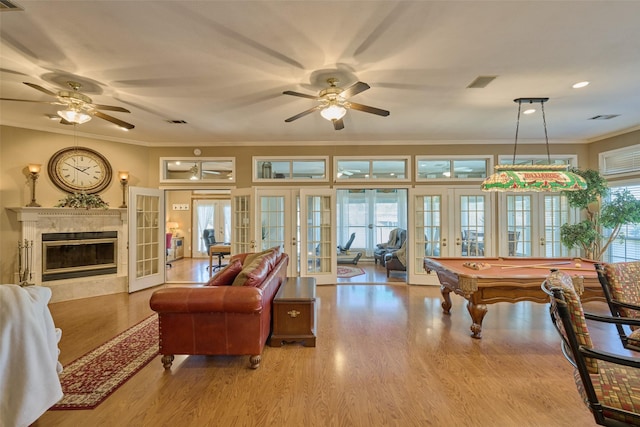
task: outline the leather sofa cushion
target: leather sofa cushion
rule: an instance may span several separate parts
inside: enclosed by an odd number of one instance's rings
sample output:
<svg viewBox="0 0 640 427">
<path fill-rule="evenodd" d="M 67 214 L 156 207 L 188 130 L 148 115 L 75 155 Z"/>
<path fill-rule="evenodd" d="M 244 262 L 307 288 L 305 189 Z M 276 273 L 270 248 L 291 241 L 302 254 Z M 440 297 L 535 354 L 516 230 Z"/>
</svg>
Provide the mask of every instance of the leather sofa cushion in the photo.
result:
<svg viewBox="0 0 640 427">
<path fill-rule="evenodd" d="M 271 250 L 270 252 L 262 256 L 256 257 L 250 262 L 245 261 L 245 265 L 233 281 L 232 286 L 257 286 L 261 284 L 274 266 L 276 254 Z"/>
<path fill-rule="evenodd" d="M 231 261 L 228 265 L 221 270 L 213 277 L 209 280 L 206 286 L 227 286 L 232 284 L 235 279 L 242 269 L 242 262 L 238 259 L 234 259 L 236 260 Z"/>
</svg>

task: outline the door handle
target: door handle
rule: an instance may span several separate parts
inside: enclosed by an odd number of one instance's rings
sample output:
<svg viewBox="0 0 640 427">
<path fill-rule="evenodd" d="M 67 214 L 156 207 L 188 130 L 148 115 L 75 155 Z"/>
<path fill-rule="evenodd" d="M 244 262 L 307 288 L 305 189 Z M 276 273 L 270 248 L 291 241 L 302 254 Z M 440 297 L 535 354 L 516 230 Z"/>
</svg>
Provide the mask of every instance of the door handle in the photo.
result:
<svg viewBox="0 0 640 427">
<path fill-rule="evenodd" d="M 445 238 L 443 238 L 441 244 L 441 246 L 446 247 L 447 245 L 447 239 Z"/>
</svg>

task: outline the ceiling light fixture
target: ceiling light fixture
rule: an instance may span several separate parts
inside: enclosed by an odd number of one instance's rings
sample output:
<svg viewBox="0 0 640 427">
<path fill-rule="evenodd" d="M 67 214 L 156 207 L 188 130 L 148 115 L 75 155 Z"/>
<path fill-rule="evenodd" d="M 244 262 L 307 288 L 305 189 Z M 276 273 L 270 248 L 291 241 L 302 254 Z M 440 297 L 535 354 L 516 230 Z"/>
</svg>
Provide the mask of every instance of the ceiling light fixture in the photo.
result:
<svg viewBox="0 0 640 427">
<path fill-rule="evenodd" d="M 335 101 L 330 101 L 327 107 L 323 108 L 320 113 L 323 118 L 330 121 L 336 120 L 340 120 L 346 113 L 346 108 Z"/>
<path fill-rule="evenodd" d="M 548 138 L 544 108 L 544 103 L 550 98 L 519 98 L 514 100 L 518 105 L 518 112 L 512 164 L 495 166 L 495 173 L 485 179 L 481 185 L 482 191 L 521 192 L 553 192 L 583 190 L 587 188 L 586 181 L 580 176 L 567 170 L 569 165 L 563 164 L 551 164 Z M 541 106 L 547 154 L 547 164 L 535 165 L 516 165 L 517 142 L 522 102 L 534 103 L 539 102 Z"/>
<path fill-rule="evenodd" d="M 65 110 L 59 110 L 57 113 L 59 116 L 68 122 L 78 124 L 82 124 L 87 122 L 91 120 L 91 116 L 81 111 L 77 108 L 71 106 Z"/>
<path fill-rule="evenodd" d="M 583 82 L 578 82 L 572 85 L 572 88 L 576 89 L 586 87 L 591 82 L 585 81 L 581 81 Z"/>
</svg>

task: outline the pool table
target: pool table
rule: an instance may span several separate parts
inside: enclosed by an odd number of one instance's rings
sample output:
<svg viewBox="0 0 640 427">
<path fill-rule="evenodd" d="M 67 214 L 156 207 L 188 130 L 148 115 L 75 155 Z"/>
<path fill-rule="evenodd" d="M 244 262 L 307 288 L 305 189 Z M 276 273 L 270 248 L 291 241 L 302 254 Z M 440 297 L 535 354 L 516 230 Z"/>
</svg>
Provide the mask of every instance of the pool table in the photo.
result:
<svg viewBox="0 0 640 427">
<path fill-rule="evenodd" d="M 564 270 L 573 276 L 582 277 L 578 290 L 582 301 L 600 300 L 604 301 L 604 296 L 594 267 L 595 261 L 576 258 L 568 258 L 476 257 L 430 257 L 424 259 L 424 268 L 427 272 L 435 271 L 440 282 L 443 300 L 442 307 L 445 314 L 449 314 L 452 307 L 450 293 L 454 292 L 468 300 L 467 307 L 472 319 L 471 329 L 473 338 L 481 338 L 483 319 L 487 312 L 487 303 L 530 301 L 540 303 L 548 302 L 548 298 L 541 288 L 542 283 L 552 269 Z"/>
</svg>

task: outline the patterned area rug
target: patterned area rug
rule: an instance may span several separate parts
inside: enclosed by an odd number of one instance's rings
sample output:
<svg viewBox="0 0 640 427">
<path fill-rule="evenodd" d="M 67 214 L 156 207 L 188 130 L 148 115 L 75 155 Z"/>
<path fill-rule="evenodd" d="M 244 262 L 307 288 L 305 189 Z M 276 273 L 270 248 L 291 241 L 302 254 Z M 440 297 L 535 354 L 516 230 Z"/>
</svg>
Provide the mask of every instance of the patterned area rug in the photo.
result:
<svg viewBox="0 0 640 427">
<path fill-rule="evenodd" d="M 60 378 L 64 395 L 62 399 L 50 409 L 57 410 L 82 409 L 93 409 L 125 382 L 154 358 L 159 352 L 158 316 L 154 314 L 141 322 L 125 331 L 94 350 L 65 366 Z"/>
<path fill-rule="evenodd" d="M 364 270 L 362 268 L 354 266 L 348 266 L 338 265 L 337 270 L 337 277 L 340 278 L 350 278 L 365 274 Z"/>
</svg>

